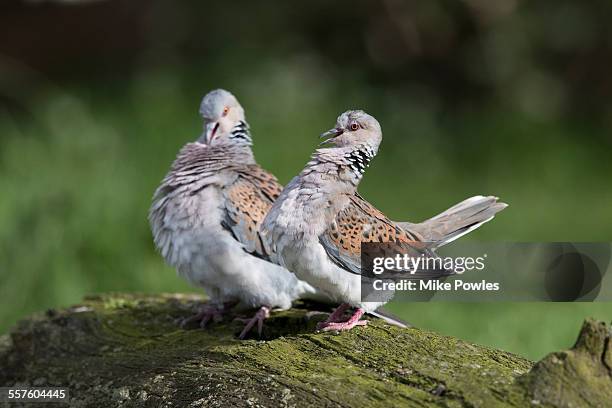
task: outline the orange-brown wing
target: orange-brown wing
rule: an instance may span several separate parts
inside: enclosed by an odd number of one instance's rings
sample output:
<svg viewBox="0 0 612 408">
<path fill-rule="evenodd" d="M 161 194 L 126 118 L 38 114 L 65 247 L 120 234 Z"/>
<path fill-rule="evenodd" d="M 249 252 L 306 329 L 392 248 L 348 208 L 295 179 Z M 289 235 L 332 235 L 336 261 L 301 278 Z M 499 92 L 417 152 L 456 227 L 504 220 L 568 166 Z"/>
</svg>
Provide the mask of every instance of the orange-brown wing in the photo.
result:
<svg viewBox="0 0 612 408">
<path fill-rule="evenodd" d="M 413 256 L 424 254 L 431 256 L 435 256 L 432 252 L 423 246 L 420 237 L 405 231 L 390 220 L 374 207 L 358 195 L 350 196 L 348 205 L 338 213 L 327 230 L 319 237 L 319 241 L 325 249 L 329 257 L 339 266 L 352 273 L 361 274 L 361 244 L 370 242 L 381 243 L 390 242 L 398 244 L 397 249 L 403 253 L 407 253 Z"/>
<path fill-rule="evenodd" d="M 265 250 L 259 231 L 259 227 L 273 203 L 269 196 L 273 190 L 270 186 L 266 186 L 266 190 L 262 185 L 255 183 L 250 179 L 239 177 L 231 186 L 225 189 L 225 204 L 226 216 L 223 224 L 233 235 L 238 241 L 244 245 L 246 251 L 262 258 L 268 259 L 268 255 Z"/>
<path fill-rule="evenodd" d="M 249 181 L 265 195 L 271 203 L 275 201 L 281 193 L 283 186 L 278 181 L 276 177 L 267 171 L 257 165 L 248 166 L 248 171 L 243 173 L 242 172 L 242 177 Z"/>
</svg>

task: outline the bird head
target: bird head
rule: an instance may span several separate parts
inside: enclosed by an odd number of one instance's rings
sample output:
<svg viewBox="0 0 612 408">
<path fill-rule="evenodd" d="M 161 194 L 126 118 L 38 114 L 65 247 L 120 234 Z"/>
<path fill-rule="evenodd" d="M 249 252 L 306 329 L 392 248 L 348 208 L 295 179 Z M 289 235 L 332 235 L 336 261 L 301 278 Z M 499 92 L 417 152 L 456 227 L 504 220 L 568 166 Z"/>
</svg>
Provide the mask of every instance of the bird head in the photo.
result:
<svg viewBox="0 0 612 408">
<path fill-rule="evenodd" d="M 232 142 L 251 144 L 251 139 L 243 108 L 234 96 L 228 91 L 221 89 L 217 89 L 212 91 L 205 95 L 201 103 L 199 112 L 204 119 L 204 132 L 199 140 L 208 145 Z"/>
<path fill-rule="evenodd" d="M 363 145 L 367 145 L 376 153 L 382 139 L 382 131 L 379 122 L 372 116 L 361 110 L 351 110 L 343 113 L 337 118 L 336 127 L 322 134 L 320 138 L 327 138 L 320 144 L 330 144 L 337 147 L 350 147 Z"/>
</svg>

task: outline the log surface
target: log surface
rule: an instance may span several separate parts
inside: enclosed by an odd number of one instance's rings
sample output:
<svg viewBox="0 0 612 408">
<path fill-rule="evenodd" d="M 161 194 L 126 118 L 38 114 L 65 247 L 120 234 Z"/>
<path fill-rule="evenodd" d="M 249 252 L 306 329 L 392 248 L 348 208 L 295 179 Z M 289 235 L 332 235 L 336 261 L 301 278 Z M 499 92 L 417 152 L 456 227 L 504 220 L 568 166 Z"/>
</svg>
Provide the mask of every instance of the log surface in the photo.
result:
<svg viewBox="0 0 612 408">
<path fill-rule="evenodd" d="M 0 386 L 64 386 L 70 389 L 70 406 L 181 407 L 237 406 L 242 407 L 383 406 L 434 407 L 604 407 L 612 401 L 612 348 L 609 325 L 591 320 L 586 320 L 576 344 L 571 350 L 552 353 L 537 364 L 513 354 L 415 328 L 401 329 L 375 319 L 368 326 L 341 333 L 314 333 L 315 324 L 327 317 L 302 308 L 273 313 L 266 323 L 262 339 L 236 340 L 243 325 L 229 318 L 206 329 L 183 330 L 177 324 L 177 320 L 189 316 L 202 299 L 183 295 L 157 295 L 110 294 L 86 297 L 81 304 L 62 310 L 51 310 L 21 321 L 8 336 L 0 337 Z"/>
</svg>

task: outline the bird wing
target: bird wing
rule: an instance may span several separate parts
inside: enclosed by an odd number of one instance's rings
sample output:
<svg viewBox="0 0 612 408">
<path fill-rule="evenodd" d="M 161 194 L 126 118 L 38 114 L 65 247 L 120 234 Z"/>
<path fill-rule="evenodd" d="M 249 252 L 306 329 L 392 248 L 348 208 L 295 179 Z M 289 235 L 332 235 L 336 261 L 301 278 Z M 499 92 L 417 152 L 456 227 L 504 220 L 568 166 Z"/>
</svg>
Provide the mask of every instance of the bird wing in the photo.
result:
<svg viewBox="0 0 612 408">
<path fill-rule="evenodd" d="M 361 274 L 361 243 L 395 243 L 391 246 L 380 246 L 381 256 L 393 256 L 398 253 L 416 257 L 423 255 L 436 258 L 436 254 L 425 246 L 421 237 L 414 233 L 404 230 L 390 220 L 381 212 L 357 194 L 348 197 L 348 204 L 338 212 L 325 232 L 319 236 L 319 241 L 332 261 L 342 268 L 354 274 Z M 450 274 L 446 271 L 433 271 L 416 271 L 414 277 L 419 279 L 437 277 Z"/>
<path fill-rule="evenodd" d="M 247 171 L 242 173 L 242 176 L 246 178 L 257 188 L 263 193 L 270 202 L 270 204 L 276 200 L 282 191 L 283 187 L 278 181 L 276 177 L 267 171 L 257 165 L 248 166 Z"/>
<path fill-rule="evenodd" d="M 223 224 L 244 247 L 247 252 L 267 260 L 269 256 L 263 244 L 259 229 L 261 223 L 272 205 L 273 201 L 280 193 L 282 187 L 274 176 L 257 166 L 249 166 L 244 171 L 240 171 L 237 179 L 229 186 L 224 189 L 225 217 Z"/>
</svg>

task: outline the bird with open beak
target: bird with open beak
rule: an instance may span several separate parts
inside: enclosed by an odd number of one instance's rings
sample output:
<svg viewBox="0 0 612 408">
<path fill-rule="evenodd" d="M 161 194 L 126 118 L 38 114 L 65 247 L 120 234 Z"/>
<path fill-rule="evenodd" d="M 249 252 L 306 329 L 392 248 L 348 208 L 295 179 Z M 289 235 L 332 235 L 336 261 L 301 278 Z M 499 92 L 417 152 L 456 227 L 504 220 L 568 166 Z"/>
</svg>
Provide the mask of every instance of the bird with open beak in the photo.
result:
<svg viewBox="0 0 612 408">
<path fill-rule="evenodd" d="M 418 224 L 394 222 L 358 194 L 357 189 L 366 169 L 377 153 L 382 139 L 381 126 L 375 118 L 360 110 L 351 110 L 340 115 L 334 128 L 322 134 L 324 147 L 317 149 L 303 170 L 285 188 L 264 219 L 261 230 L 267 246 L 271 249 L 272 259 L 295 273 L 299 279 L 304 280 L 341 305 L 318 328 L 322 330 L 346 330 L 366 324 L 366 320 L 360 320 L 364 313 L 372 312 L 393 296 L 365 302 L 361 297 L 361 243 L 391 243 L 412 256 L 435 256 L 433 250 L 484 224 L 507 205 L 492 197 L 475 196 L 462 202 L 433 218 Z M 453 271 L 420 271 L 416 278 L 435 278 Z"/>
</svg>

